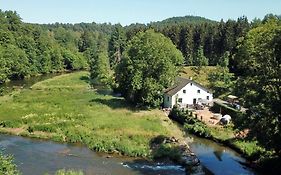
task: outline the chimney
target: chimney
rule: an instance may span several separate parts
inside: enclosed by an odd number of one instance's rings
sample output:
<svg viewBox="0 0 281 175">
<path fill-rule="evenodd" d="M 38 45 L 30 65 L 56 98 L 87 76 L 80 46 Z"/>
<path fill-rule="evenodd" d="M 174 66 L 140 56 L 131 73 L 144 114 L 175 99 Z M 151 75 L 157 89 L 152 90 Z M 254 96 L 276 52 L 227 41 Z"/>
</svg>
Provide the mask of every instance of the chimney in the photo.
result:
<svg viewBox="0 0 281 175">
<path fill-rule="evenodd" d="M 192 77 L 189 77 L 190 80 L 192 80 Z"/>
</svg>

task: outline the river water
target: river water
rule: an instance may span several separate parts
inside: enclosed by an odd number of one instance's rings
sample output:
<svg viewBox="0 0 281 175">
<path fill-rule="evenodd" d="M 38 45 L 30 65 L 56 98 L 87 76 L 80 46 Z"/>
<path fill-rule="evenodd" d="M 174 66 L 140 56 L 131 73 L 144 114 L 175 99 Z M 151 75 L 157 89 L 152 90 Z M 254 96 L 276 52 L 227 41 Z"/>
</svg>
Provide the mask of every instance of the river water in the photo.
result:
<svg viewBox="0 0 281 175">
<path fill-rule="evenodd" d="M 258 174 L 251 169 L 244 166 L 243 164 L 246 160 L 234 151 L 215 142 L 190 135 L 187 137 L 187 141 L 192 149 L 200 160 L 201 165 L 186 173 L 184 168 L 176 165 L 153 162 L 149 162 L 142 159 L 136 159 L 125 157 L 112 157 L 108 155 L 96 153 L 80 145 L 57 143 L 51 141 L 30 139 L 16 136 L 4 135 L 0 134 L 0 148 L 4 154 L 10 154 L 14 156 L 15 162 L 23 175 L 39 175 L 47 173 L 52 174 L 56 171 L 63 168 L 68 169 L 82 170 L 87 175 L 120 175 L 130 175 L 141 174 L 156 175 L 160 174 L 167 175 L 180 175 L 189 174 L 193 175 L 206 174 L 229 175 L 239 175 Z M 12 81 L 2 85 L 7 93 L 16 87 L 28 88 L 35 83 L 58 75 L 60 74 L 49 74 L 44 76 L 34 77 L 24 80 Z"/>
<path fill-rule="evenodd" d="M 200 161 L 202 165 L 212 173 L 218 175 L 249 175 L 258 174 L 254 170 L 250 168 L 245 166 L 245 164 L 243 164 L 247 161 L 238 154 L 238 153 L 231 149 L 213 141 L 201 138 L 192 135 L 191 134 L 187 140 L 190 146 L 192 151 L 196 154 Z"/>
<path fill-rule="evenodd" d="M 60 169 L 65 169 L 82 170 L 87 175 L 127 175 L 148 174 L 152 175 L 161 174 L 171 175 L 169 174 L 182 175 L 186 173 L 182 167 L 170 164 L 171 165 L 166 164 L 154 163 L 139 159 L 135 159 L 127 157 L 107 157 L 110 155 L 96 153 L 80 145 L 57 143 L 50 141 L 46 141 L 42 140 L 25 138 L 16 136 L 4 135 L 0 135 L 0 148 L 4 154 L 9 154 L 14 156 L 14 160 L 23 175 L 42 175 L 46 173 L 53 174 Z"/>
<path fill-rule="evenodd" d="M 50 74 L 45 74 L 38 76 L 28 78 L 20 80 L 15 80 L 11 81 L 1 84 L 0 83 L 0 88 L 3 88 L 3 90 L 5 94 L 10 92 L 14 90 L 15 89 L 28 88 L 32 86 L 34 84 L 41 81 L 57 76 L 62 74 L 64 73 L 48 73 Z"/>
</svg>

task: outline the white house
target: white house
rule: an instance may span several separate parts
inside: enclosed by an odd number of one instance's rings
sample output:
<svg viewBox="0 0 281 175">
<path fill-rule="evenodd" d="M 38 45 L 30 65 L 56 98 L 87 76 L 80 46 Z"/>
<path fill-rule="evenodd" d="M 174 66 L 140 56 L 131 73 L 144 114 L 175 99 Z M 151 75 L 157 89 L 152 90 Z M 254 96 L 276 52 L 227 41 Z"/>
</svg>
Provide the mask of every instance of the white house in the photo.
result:
<svg viewBox="0 0 281 175">
<path fill-rule="evenodd" d="M 164 107 L 167 108 L 171 108 L 176 104 L 182 106 L 180 107 L 185 107 L 188 105 L 204 103 L 206 104 L 212 101 L 213 99 L 213 95 L 209 90 L 198 83 L 197 83 L 191 79 L 181 78 L 183 77 L 178 77 L 174 86 L 165 90 L 164 95 Z"/>
</svg>

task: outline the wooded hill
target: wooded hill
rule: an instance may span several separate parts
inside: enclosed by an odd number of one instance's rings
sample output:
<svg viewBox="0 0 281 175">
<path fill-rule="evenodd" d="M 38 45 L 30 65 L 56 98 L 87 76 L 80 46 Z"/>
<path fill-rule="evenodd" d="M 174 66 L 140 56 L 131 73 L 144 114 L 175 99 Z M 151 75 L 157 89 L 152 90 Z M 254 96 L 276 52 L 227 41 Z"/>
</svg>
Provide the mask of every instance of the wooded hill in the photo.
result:
<svg viewBox="0 0 281 175">
<path fill-rule="evenodd" d="M 22 22 L 20 17 L 16 12 L 8 11 L 0 11 L 0 57 L 1 61 L 0 66 L 0 82 L 4 82 L 9 79 L 19 79 L 27 76 L 70 69 L 70 70 L 87 68 L 90 59 L 95 57 L 100 43 L 104 43 L 103 49 L 107 49 L 110 59 L 110 66 L 114 66 L 114 60 L 121 56 L 127 42 L 140 31 L 144 31 L 151 28 L 171 39 L 178 49 L 183 53 L 186 65 L 198 65 L 197 57 L 199 53 L 203 51 L 204 55 L 208 60 L 203 64 L 212 65 L 217 65 L 226 57 L 230 57 L 230 67 L 232 71 L 236 72 L 236 63 L 232 56 L 236 51 L 237 39 L 245 35 L 245 33 L 262 22 L 261 20 L 256 20 L 250 24 L 245 16 L 236 20 L 232 20 L 216 22 L 200 17 L 191 16 L 170 18 L 160 22 L 153 22 L 147 25 L 141 24 L 134 24 L 123 27 L 120 25 L 90 23 L 68 24 L 54 23 L 56 24 L 31 24 Z M 264 20 L 271 17 L 268 15 Z"/>
</svg>

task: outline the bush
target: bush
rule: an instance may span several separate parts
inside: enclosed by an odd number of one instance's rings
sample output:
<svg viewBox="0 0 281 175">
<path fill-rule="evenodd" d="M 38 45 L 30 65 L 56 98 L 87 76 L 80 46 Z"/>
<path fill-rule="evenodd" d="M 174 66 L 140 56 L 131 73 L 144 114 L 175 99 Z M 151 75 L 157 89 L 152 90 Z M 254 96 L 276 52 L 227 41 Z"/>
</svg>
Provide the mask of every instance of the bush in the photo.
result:
<svg viewBox="0 0 281 175">
<path fill-rule="evenodd" d="M 156 149 L 154 153 L 153 154 L 153 158 L 155 159 L 159 159 L 163 158 L 171 160 L 177 162 L 179 162 L 181 158 L 181 151 L 179 147 L 171 144 L 163 144 L 165 143 L 161 144 L 157 150 Z"/>
<path fill-rule="evenodd" d="M 18 170 L 17 171 L 17 166 L 14 164 L 13 159 L 11 156 L 5 156 L 0 153 L 0 174 L 7 175 L 18 175 L 20 174 Z"/>
<path fill-rule="evenodd" d="M 193 134 L 203 137 L 207 138 L 212 136 L 211 135 L 211 134 L 208 128 L 205 124 L 200 121 L 196 122 L 194 124 L 190 124 L 186 123 L 184 126 L 185 129 Z"/>
<path fill-rule="evenodd" d="M 181 124 L 183 124 L 185 129 L 193 134 L 203 137 L 211 137 L 211 134 L 207 126 L 206 125 L 191 114 L 189 116 L 189 112 L 182 109 L 180 109 L 177 107 L 173 107 L 173 108 L 169 116 L 172 119 L 180 123 Z"/>
<path fill-rule="evenodd" d="M 181 124 L 184 125 L 187 120 L 188 116 L 188 112 L 183 110 L 184 109 L 177 108 L 179 107 L 174 106 L 172 109 L 172 110 L 169 115 L 169 119 L 170 118 L 175 121 L 176 121 Z"/>
</svg>

